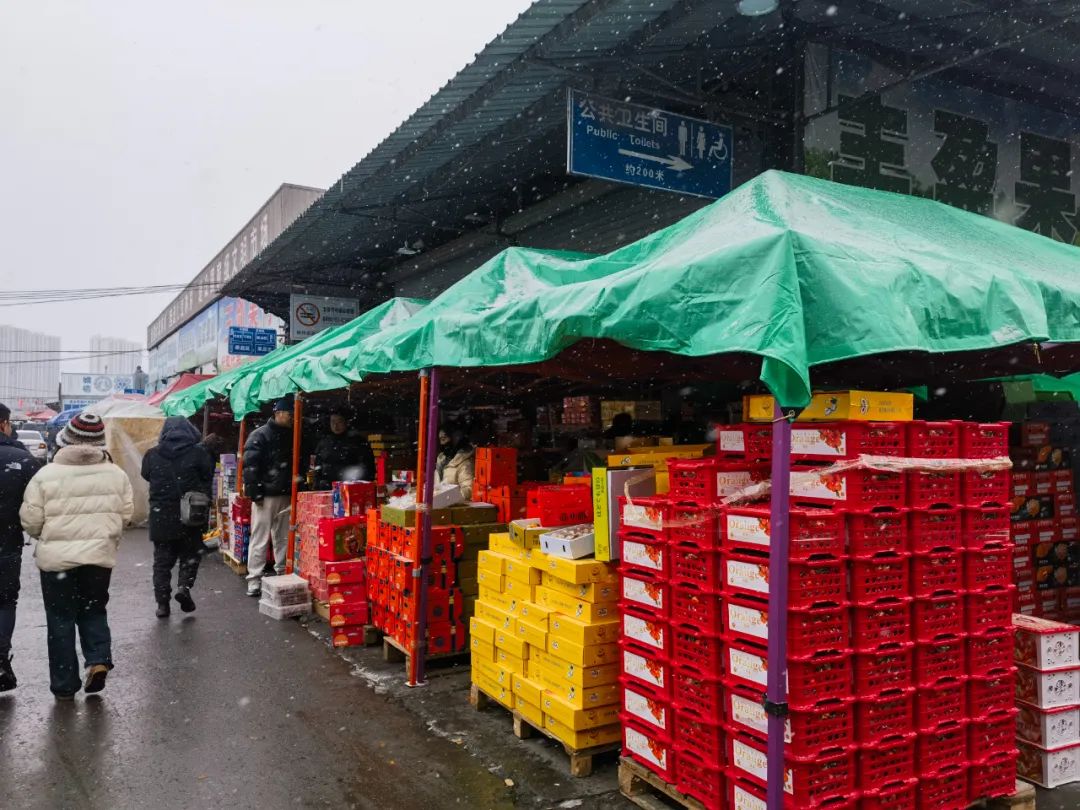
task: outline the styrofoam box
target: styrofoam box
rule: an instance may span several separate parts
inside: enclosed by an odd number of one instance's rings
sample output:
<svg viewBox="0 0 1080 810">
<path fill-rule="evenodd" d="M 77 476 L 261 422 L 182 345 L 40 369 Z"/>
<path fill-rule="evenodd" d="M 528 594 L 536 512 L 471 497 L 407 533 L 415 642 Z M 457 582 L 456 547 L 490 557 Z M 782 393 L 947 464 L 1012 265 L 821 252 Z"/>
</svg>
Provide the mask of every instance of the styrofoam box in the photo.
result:
<svg viewBox="0 0 1080 810">
<path fill-rule="evenodd" d="M 1080 744 L 1054 749 L 1046 749 L 1018 740 L 1019 756 L 1017 763 L 1017 772 L 1020 777 L 1048 788 L 1052 788 L 1069 783 L 1080 781 Z"/>
<path fill-rule="evenodd" d="M 1044 709 L 1056 708 L 1080 704 L 1080 668 L 1051 671 L 1041 671 L 1021 663 L 1017 668 L 1016 691 L 1017 700 L 1031 704 Z"/>
<path fill-rule="evenodd" d="M 1025 615 L 1014 615 L 1013 624 L 1015 635 L 1015 657 L 1017 661 L 1041 670 L 1048 670 L 1080 666 L 1080 628 L 1043 618 Z"/>
<path fill-rule="evenodd" d="M 281 620 L 309 614 L 311 611 L 311 604 L 301 605 L 279 606 L 260 600 L 259 605 L 259 612 L 264 615 L 277 620 Z"/>
<path fill-rule="evenodd" d="M 1055 709 L 1047 710 L 1022 702 L 1018 702 L 1017 729 L 1017 736 L 1021 739 L 1046 748 L 1056 748 L 1080 743 L 1080 706 L 1063 707 Z"/>
<path fill-rule="evenodd" d="M 272 605 L 283 607 L 310 603 L 310 593 L 308 581 L 295 574 L 288 574 L 277 576 L 263 577 L 261 581 L 262 599 Z"/>
</svg>

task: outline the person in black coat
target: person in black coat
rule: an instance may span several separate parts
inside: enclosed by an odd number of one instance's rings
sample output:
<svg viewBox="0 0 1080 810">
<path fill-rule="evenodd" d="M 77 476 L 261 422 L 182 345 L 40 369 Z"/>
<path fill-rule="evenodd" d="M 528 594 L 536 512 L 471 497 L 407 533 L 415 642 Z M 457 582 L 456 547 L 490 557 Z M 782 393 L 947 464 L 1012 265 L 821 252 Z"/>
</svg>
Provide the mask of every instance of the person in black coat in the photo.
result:
<svg viewBox="0 0 1080 810">
<path fill-rule="evenodd" d="M 10 408 L 0 403 L 0 692 L 9 691 L 18 685 L 11 663 L 10 647 L 15 624 L 17 603 L 20 587 L 21 563 L 24 541 L 19 512 L 27 485 L 40 466 L 20 442 L 13 437 L 14 432 L 10 419 Z"/>
<path fill-rule="evenodd" d="M 332 411 L 330 418 L 330 433 L 320 440 L 314 453 L 316 465 L 314 483 L 316 489 L 323 490 L 330 489 L 335 481 L 352 480 L 374 481 L 375 472 L 375 462 L 372 449 L 360 434 L 350 429 L 349 422 L 349 413 L 342 409 Z"/>
<path fill-rule="evenodd" d="M 162 428 L 158 445 L 148 451 L 143 459 L 141 473 L 148 483 L 150 508 L 149 527 L 150 538 L 154 545 L 153 580 L 158 618 L 164 618 L 170 615 L 170 606 L 172 569 L 179 562 L 176 599 L 184 612 L 192 612 L 196 607 L 189 591 L 194 585 L 204 548 L 202 538 L 206 526 L 188 526 L 181 523 L 180 503 L 184 493 L 195 491 L 211 496 L 213 465 L 210 455 L 200 443 L 200 432 L 184 417 L 169 417 Z"/>
<path fill-rule="evenodd" d="M 264 425 L 253 431 L 245 442 L 243 452 L 243 478 L 245 495 L 252 500 L 252 521 L 247 563 L 247 592 L 249 596 L 258 596 L 261 592 L 261 582 L 268 544 L 273 543 L 275 568 L 278 574 L 285 573 L 292 476 L 293 397 L 289 396 L 275 402 L 273 417 Z"/>
</svg>

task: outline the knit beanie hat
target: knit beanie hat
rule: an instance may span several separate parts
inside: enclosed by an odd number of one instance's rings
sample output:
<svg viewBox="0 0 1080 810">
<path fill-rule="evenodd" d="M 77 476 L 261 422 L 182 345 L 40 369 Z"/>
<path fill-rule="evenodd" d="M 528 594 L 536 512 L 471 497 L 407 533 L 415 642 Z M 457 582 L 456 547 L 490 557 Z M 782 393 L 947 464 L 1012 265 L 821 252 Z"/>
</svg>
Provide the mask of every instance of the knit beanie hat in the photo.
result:
<svg viewBox="0 0 1080 810">
<path fill-rule="evenodd" d="M 60 446 L 79 445 L 105 446 L 106 442 L 105 433 L 105 427 L 101 417 L 87 413 L 79 413 L 72 418 L 64 429 L 57 437 L 57 442 Z"/>
</svg>

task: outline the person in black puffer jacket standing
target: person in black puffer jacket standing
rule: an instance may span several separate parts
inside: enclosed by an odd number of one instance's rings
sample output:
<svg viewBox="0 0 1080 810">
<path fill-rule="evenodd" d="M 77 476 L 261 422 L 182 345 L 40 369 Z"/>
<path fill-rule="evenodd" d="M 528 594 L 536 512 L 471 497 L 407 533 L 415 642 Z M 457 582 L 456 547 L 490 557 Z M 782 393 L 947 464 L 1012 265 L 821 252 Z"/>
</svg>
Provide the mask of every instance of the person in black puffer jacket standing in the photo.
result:
<svg viewBox="0 0 1080 810">
<path fill-rule="evenodd" d="M 169 417 L 161 429 L 158 445 L 148 451 L 143 459 L 141 473 L 148 483 L 150 508 L 149 533 L 154 546 L 153 579 L 158 618 L 167 618 L 170 614 L 172 568 L 179 562 L 176 599 L 185 613 L 196 609 L 190 591 L 194 585 L 204 548 L 202 538 L 207 526 L 188 526 L 181 523 L 181 500 L 185 492 L 201 492 L 210 498 L 213 478 L 213 461 L 201 441 L 201 433 L 184 417 Z"/>
<path fill-rule="evenodd" d="M 275 402 L 273 416 L 266 424 L 253 431 L 245 442 L 243 452 L 243 478 L 245 495 L 252 500 L 252 522 L 247 564 L 247 594 L 259 597 L 268 544 L 272 541 L 276 573 L 285 573 L 293 469 L 292 460 L 293 414 L 293 398 L 289 396 Z"/>
<path fill-rule="evenodd" d="M 10 408 L 0 403 L 0 692 L 9 691 L 18 685 L 11 664 L 10 647 L 15 623 L 17 602 L 20 589 L 21 561 L 23 552 L 24 536 L 19 516 L 19 512 L 27 485 L 38 469 L 40 465 L 13 435 L 14 431 L 10 419 Z"/>
</svg>

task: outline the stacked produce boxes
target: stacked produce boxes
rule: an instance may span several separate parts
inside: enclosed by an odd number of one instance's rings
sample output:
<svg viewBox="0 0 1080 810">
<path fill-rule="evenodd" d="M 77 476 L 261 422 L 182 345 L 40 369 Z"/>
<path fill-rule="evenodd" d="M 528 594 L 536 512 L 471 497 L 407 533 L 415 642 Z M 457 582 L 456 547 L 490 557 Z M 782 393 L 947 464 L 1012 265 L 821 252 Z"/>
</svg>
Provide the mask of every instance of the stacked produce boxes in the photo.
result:
<svg viewBox="0 0 1080 810">
<path fill-rule="evenodd" d="M 515 710 L 529 723 L 577 750 L 613 743 L 619 739 L 617 579 L 613 565 L 592 559 L 569 559 L 542 553 L 540 537 L 555 524 L 543 526 L 538 518 L 511 523 L 509 532 L 491 534 L 489 548 L 481 553 L 479 561 L 480 597 L 472 624 L 472 677 L 476 687 L 509 709 Z M 580 518 L 566 490 L 584 490 L 585 501 L 591 502 L 587 486 L 540 488 L 531 508 L 551 520 Z"/>
<path fill-rule="evenodd" d="M 262 589 L 259 607 L 260 613 L 277 620 L 305 615 L 311 612 L 311 598 L 307 581 L 294 573 L 280 576 L 264 577 L 262 581 Z"/>
<path fill-rule="evenodd" d="M 1018 714 L 1016 728 L 1020 753 L 1018 768 L 1021 777 L 1050 788 L 1080 780 L 1080 631 L 1072 625 L 1024 615 L 1016 615 L 1013 620 L 1016 632 L 1015 655 L 1018 666 L 1017 698 Z"/>
<path fill-rule="evenodd" d="M 231 556 L 240 563 L 246 563 L 251 529 L 251 500 L 234 492 L 230 497 L 227 530 L 223 535 L 221 547 L 223 551 Z"/>
<path fill-rule="evenodd" d="M 481 447 L 476 450 L 475 470 L 472 496 L 474 501 L 493 504 L 497 511 L 497 520 L 504 524 L 512 520 L 524 517 L 526 513 L 528 484 L 518 484 L 517 453 L 515 448 L 497 447 Z"/>
</svg>

